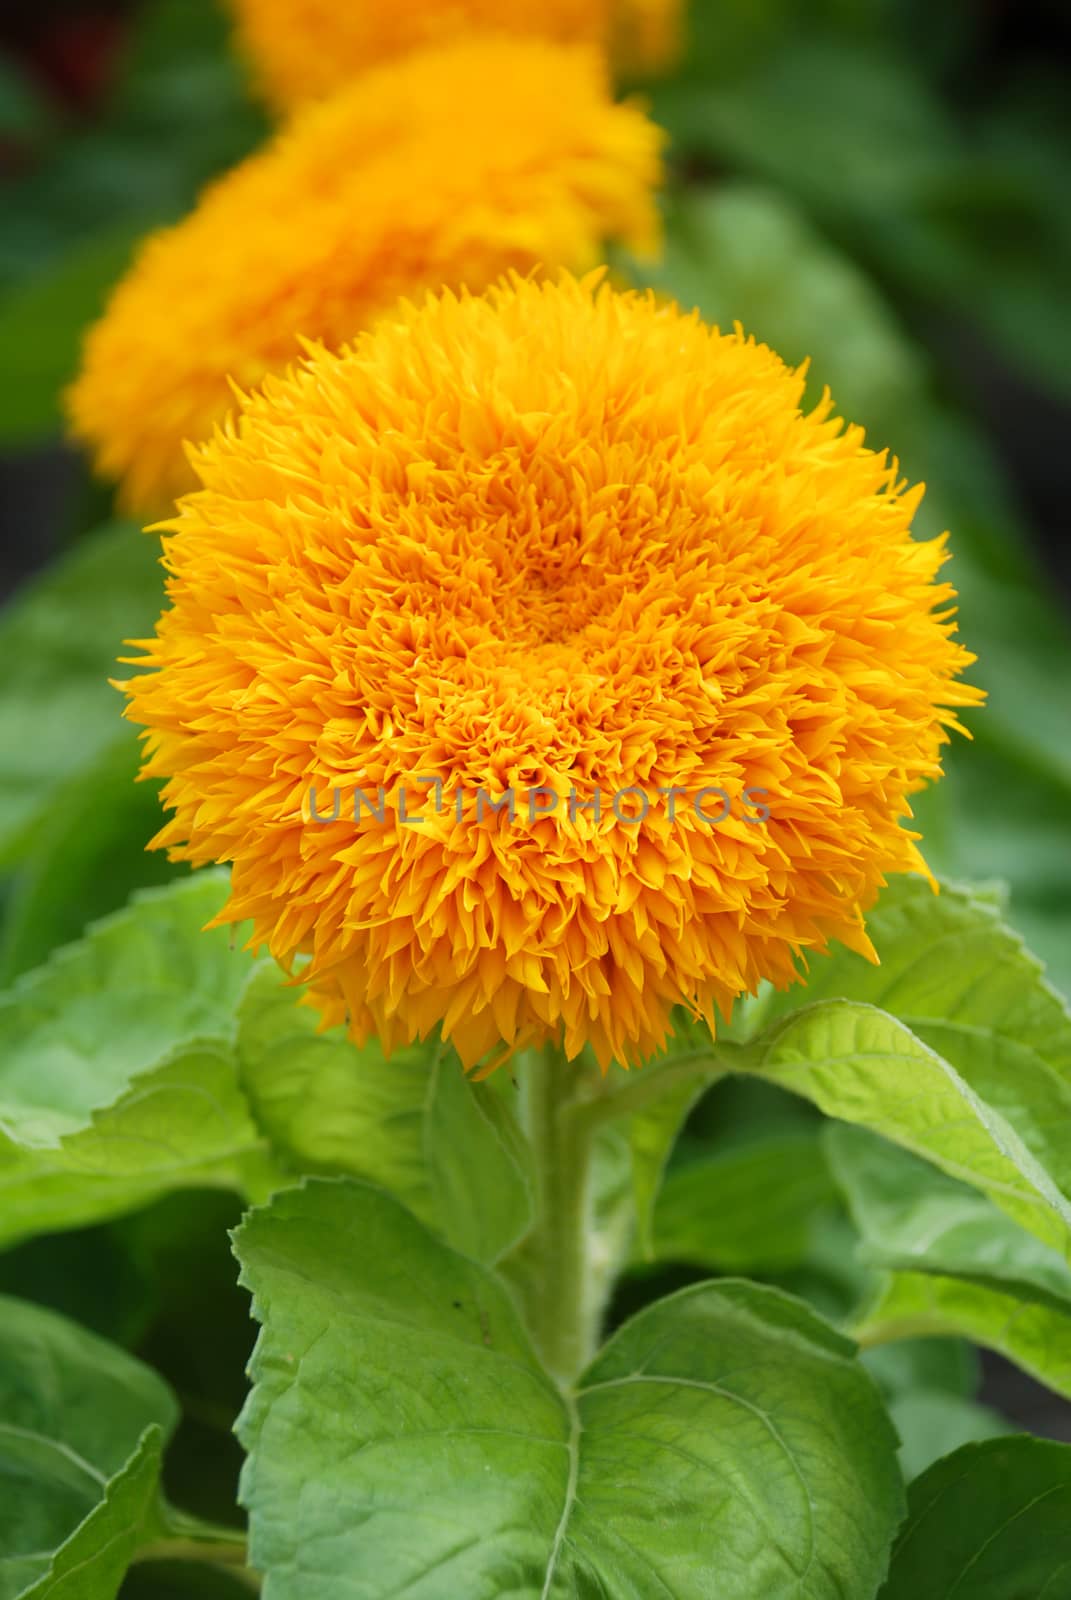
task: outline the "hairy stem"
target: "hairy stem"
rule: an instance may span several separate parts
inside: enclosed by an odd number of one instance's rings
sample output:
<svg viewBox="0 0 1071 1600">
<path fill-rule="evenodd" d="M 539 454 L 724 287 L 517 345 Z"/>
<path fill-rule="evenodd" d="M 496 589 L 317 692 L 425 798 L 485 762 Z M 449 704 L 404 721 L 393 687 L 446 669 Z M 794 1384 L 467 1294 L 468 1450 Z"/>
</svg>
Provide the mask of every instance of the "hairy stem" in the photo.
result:
<svg viewBox="0 0 1071 1600">
<path fill-rule="evenodd" d="M 556 1046 L 531 1053 L 523 1065 L 526 1123 L 533 1156 L 536 1214 L 535 1227 L 523 1246 L 518 1264 L 529 1324 L 541 1354 L 550 1371 L 564 1384 L 571 1383 L 593 1355 L 598 1336 L 597 1309 L 592 1292 L 591 1251 L 593 1239 L 591 1177 L 592 1133 L 574 1113 L 578 1070 Z"/>
</svg>

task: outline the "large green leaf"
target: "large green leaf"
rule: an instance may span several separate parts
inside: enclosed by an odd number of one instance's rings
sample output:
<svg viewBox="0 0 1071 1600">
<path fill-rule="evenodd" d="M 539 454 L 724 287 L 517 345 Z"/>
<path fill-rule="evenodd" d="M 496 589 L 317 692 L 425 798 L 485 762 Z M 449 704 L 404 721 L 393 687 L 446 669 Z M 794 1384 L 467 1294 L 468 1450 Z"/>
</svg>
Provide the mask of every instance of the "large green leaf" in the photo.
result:
<svg viewBox="0 0 1071 1600">
<path fill-rule="evenodd" d="M 39 1307 L 7 1299 L 0 1301 L 0 1598 L 7 1599 L 113 1600 L 135 1547 L 158 1530 L 157 1493 L 161 1445 L 176 1421 L 176 1406 L 168 1389 L 147 1367 L 71 1322 Z"/>
<path fill-rule="evenodd" d="M 249 1216 L 235 1243 L 262 1327 L 253 1362 L 255 1386 L 238 1428 L 249 1453 L 242 1496 L 251 1513 L 252 1556 L 277 1600 L 304 1600 L 314 1573 L 318 1600 L 405 1593 L 426 1600 L 563 1600 L 581 1594 L 624 1600 L 657 1593 L 678 1600 L 708 1600 L 713 1572 L 723 1599 L 869 1596 L 880 1582 L 901 1496 L 893 1439 L 874 1389 L 845 1341 L 804 1307 L 775 1291 L 737 1281 L 706 1285 L 648 1308 L 615 1335 L 570 1394 L 563 1394 L 539 1366 L 507 1293 L 494 1275 L 439 1243 L 392 1198 L 363 1184 L 314 1181 Z"/>
<path fill-rule="evenodd" d="M 1041 966 L 1004 922 L 993 898 L 945 884 L 938 896 L 920 879 L 900 877 L 888 885 L 866 922 L 881 961 L 876 967 L 848 951 L 813 963 L 804 992 L 808 1003 L 835 997 L 877 1006 L 907 1026 L 912 1034 L 958 1073 L 989 1106 L 1003 1114 L 1064 1193 L 1071 1193 L 1071 1016 L 1066 1003 L 1045 980 Z M 776 1009 L 785 1010 L 795 999 L 791 991 L 777 1000 Z"/>
<path fill-rule="evenodd" d="M 1045 981 L 1039 964 L 1003 924 L 992 896 L 946 887 L 938 897 L 921 880 L 904 878 L 888 886 L 867 925 L 881 960 L 877 967 L 846 951 L 814 963 L 806 986 L 772 998 L 764 1008 L 765 1032 L 745 1045 L 722 1044 L 725 1060 L 811 1098 L 830 1116 L 871 1128 L 987 1194 L 1015 1220 L 1059 1251 L 1067 1251 L 1071 1180 L 1066 1138 L 1071 1126 L 1071 1019 L 1064 1003 Z"/>
<path fill-rule="evenodd" d="M 932 1595 L 977 1600 L 1010 1600 L 1017 1596 L 1056 1600 L 1067 1594 L 1071 1572 L 1071 1446 L 1021 1436 L 969 1445 L 936 1463 L 910 1487 L 908 1516 L 895 1544 L 889 1575 L 879 1600 L 915 1600 Z"/>
<path fill-rule="evenodd" d="M 868 1345 L 926 1334 L 963 1336 L 996 1350 L 1060 1393 L 1071 1395 L 1071 1274 L 1064 1257 L 1019 1228 L 981 1193 L 955 1181 L 886 1142 L 855 1129 L 835 1128 L 827 1136 L 833 1168 L 859 1230 L 865 1258 L 886 1272 L 856 1319 L 855 1334 Z"/>
<path fill-rule="evenodd" d="M 265 1138 L 253 1122 L 239 1083 L 233 1046 L 237 1001 L 252 971 L 249 956 L 231 947 L 227 930 L 201 931 L 225 897 L 225 877 L 213 871 L 137 897 L 128 908 L 93 927 L 82 941 L 61 951 L 45 966 L 23 977 L 0 1000 L 0 1241 L 112 1216 L 169 1189 L 211 1182 L 263 1195 L 270 1180 Z"/>
<path fill-rule="evenodd" d="M 160 890 L 144 891 L 126 908 L 93 927 L 82 940 L 57 952 L 46 965 L 19 979 L 0 1002 L 0 1028 L 3 1039 L 0 1118 L 25 1146 L 52 1147 L 61 1136 L 79 1130 L 96 1110 L 112 1105 L 137 1075 L 185 1043 L 232 1034 L 237 1001 L 251 973 L 251 962 L 224 927 L 202 932 L 226 898 L 226 874 L 207 871 Z"/>
<path fill-rule="evenodd" d="M 797 1266 L 806 1258 L 817 1221 L 833 1202 L 834 1190 L 817 1132 L 779 1134 L 682 1163 L 671 1170 L 656 1204 L 654 1219 L 654 1251 L 656 1259 L 688 1263 L 723 1272 L 763 1273 Z"/>
<path fill-rule="evenodd" d="M 47 1561 L 47 1570 L 28 1588 L 13 1591 L 22 1600 L 111 1600 L 117 1595 L 131 1561 L 139 1548 L 162 1529 L 156 1502 L 161 1468 L 161 1436 L 157 1427 L 147 1428 L 129 1462 L 104 1484 L 102 1499 Z M 36 1497 L 40 1485 L 34 1482 L 31 1488 Z"/>
<path fill-rule="evenodd" d="M 158 784 L 135 782 L 141 754 L 133 729 L 123 729 L 93 762 L 56 788 L 52 801 L 38 819 L 13 883 L 0 937 L 0 983 L 9 984 L 14 977 L 43 963 L 54 949 L 79 937 L 86 925 L 122 907 L 135 890 L 167 882 L 185 870 L 167 860 L 166 852 L 146 850 L 147 843 L 162 825 Z"/>
<path fill-rule="evenodd" d="M 297 993 L 273 968 L 258 973 L 242 1004 L 238 1044 L 242 1081 L 259 1126 L 270 1136 L 277 1151 L 299 1172 L 360 1176 L 388 1188 L 429 1225 L 439 1228 L 456 1247 L 480 1260 L 494 1261 L 516 1242 L 530 1221 L 530 1199 L 525 1154 L 509 1109 L 489 1086 L 468 1081 L 454 1052 L 437 1041 L 400 1048 L 388 1059 L 375 1039 L 358 1048 L 341 1028 L 319 1033 L 315 1012 L 297 1003 Z"/>
<path fill-rule="evenodd" d="M 1013 1431 L 1010 1424 L 993 1408 L 977 1401 L 938 1390 L 919 1387 L 895 1394 L 887 1403 L 889 1415 L 900 1439 L 899 1457 L 905 1481 L 910 1483 L 939 1459 L 966 1444 L 1004 1435 Z"/>
<path fill-rule="evenodd" d="M 1071 1206 L 1007 1121 L 978 1097 L 954 1068 L 895 1018 L 872 1006 L 847 999 L 810 1002 L 776 1023 L 757 1040 L 733 1053 L 733 1066 L 753 1072 L 813 1100 L 828 1115 L 870 1127 L 989 1194 L 1008 1213 L 1046 1242 L 1063 1249 L 1067 1240 Z"/>
<path fill-rule="evenodd" d="M 1017 1226 L 984 1195 L 880 1138 L 861 1129 L 834 1125 L 827 1130 L 826 1140 L 834 1175 L 847 1200 L 853 1220 L 859 1230 L 865 1259 L 881 1268 L 963 1277 L 1022 1297 L 1065 1305 L 1071 1315 L 1071 1273 L 1066 1258 Z"/>
<path fill-rule="evenodd" d="M 948 1337 L 911 1338 L 869 1348 L 863 1352 L 863 1363 L 879 1383 L 900 1441 L 899 1457 L 905 1480 L 910 1482 L 939 1458 L 969 1442 L 1008 1433 L 1012 1429 L 996 1411 L 974 1399 L 980 1379 L 980 1364 L 976 1350 L 965 1341 Z"/>
<path fill-rule="evenodd" d="M 879 1287 L 877 1295 L 853 1321 L 852 1334 L 865 1345 L 927 1335 L 964 1337 L 999 1353 L 1063 1397 L 1071 1398 L 1071 1315 L 1055 1303 L 1025 1299 L 1020 1294 L 963 1278 L 907 1271 L 890 1274 Z"/>
<path fill-rule="evenodd" d="M 4 663 L 3 693 L 0 697 L 0 865 L 9 865 L 25 848 L 40 846 L 40 827 L 61 785 L 99 758 L 122 731 L 120 696 L 108 685 L 126 640 L 148 634 L 162 603 L 163 586 L 156 541 L 142 536 L 133 524 L 119 522 L 92 535 L 13 600 L 0 617 L 0 650 Z M 93 793 L 68 791 L 70 805 L 78 810 L 94 805 Z"/>
</svg>

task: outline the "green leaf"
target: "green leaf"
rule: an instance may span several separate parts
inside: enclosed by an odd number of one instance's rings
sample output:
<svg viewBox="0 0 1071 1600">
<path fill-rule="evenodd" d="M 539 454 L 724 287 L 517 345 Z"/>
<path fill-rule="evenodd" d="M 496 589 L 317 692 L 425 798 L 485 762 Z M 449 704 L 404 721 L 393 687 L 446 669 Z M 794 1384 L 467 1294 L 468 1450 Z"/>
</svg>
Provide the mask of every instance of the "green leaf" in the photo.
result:
<svg viewBox="0 0 1071 1600">
<path fill-rule="evenodd" d="M 777 1018 L 759 1038 L 742 1047 L 723 1044 L 737 1069 L 753 1071 L 814 1100 L 826 1114 L 871 1128 L 984 1192 L 1020 1224 L 1060 1251 L 1067 1249 L 1071 1174 L 1066 1141 L 1071 1125 L 1071 1020 L 1062 999 L 1044 981 L 1040 966 L 1002 922 L 991 898 L 947 887 L 936 897 L 921 880 L 899 879 L 889 886 L 867 924 L 882 963 L 875 967 L 847 951 L 814 963 L 807 985 L 774 998 L 765 1014 Z"/>
<path fill-rule="evenodd" d="M 830 1129 L 829 1146 L 833 1168 L 861 1235 L 864 1258 L 887 1270 L 868 1303 L 856 1317 L 855 1335 L 868 1344 L 928 1334 L 962 1336 L 998 1351 L 1055 1391 L 1071 1396 L 1071 1272 L 1064 1257 L 1017 1227 L 980 1193 L 952 1180 L 883 1141 L 850 1129 Z"/>
<path fill-rule="evenodd" d="M 108 685 L 125 640 L 148 634 L 162 605 L 163 588 L 156 541 L 142 536 L 132 523 L 116 523 L 93 534 L 14 599 L 0 617 L 0 650 L 5 666 L 0 716 L 0 866 L 12 863 L 25 848 L 41 848 L 40 827 L 61 787 L 110 748 L 122 730 L 120 695 Z M 68 791 L 73 807 L 92 803 L 92 797 Z"/>
<path fill-rule="evenodd" d="M 655 1258 L 706 1267 L 719 1272 L 765 1273 L 795 1267 L 806 1259 L 817 1219 L 834 1203 L 835 1192 L 817 1134 L 803 1133 L 770 1137 L 682 1163 L 671 1170 L 657 1202 L 654 1219 Z"/>
<path fill-rule="evenodd" d="M 746 68 L 720 84 L 715 94 L 702 81 L 669 86 L 655 95 L 655 114 L 681 147 L 732 161 L 771 180 L 822 215 L 849 213 L 862 224 L 881 213 L 908 214 L 946 177 L 961 170 L 963 147 L 956 129 L 927 82 L 887 41 L 875 48 L 813 25 L 794 31 L 789 20 L 766 49 L 755 53 Z"/>
<path fill-rule="evenodd" d="M 929 306 L 953 307 L 960 321 L 966 316 L 1000 340 L 1009 359 L 1033 366 L 1046 381 L 1066 389 L 1069 345 L 1062 292 L 1071 259 L 1071 242 L 1052 183 L 1067 187 L 1067 156 L 1052 136 L 1055 116 L 1046 119 L 1046 140 L 1010 138 L 1007 119 L 994 114 L 961 126 L 925 76 L 919 52 L 900 49 L 893 37 L 850 38 L 805 12 L 779 29 L 769 48 L 749 50 L 712 93 L 709 78 L 692 73 L 655 91 L 655 114 L 680 150 L 767 180 L 793 197 L 855 252 L 875 274 Z M 923 59 L 933 59 L 930 38 Z"/>
<path fill-rule="evenodd" d="M 1055 1392 L 1071 1399 L 1071 1316 L 1054 1303 L 1024 1299 L 1020 1294 L 961 1278 L 907 1271 L 887 1275 L 876 1296 L 855 1320 L 851 1332 L 863 1345 L 924 1335 L 965 1337 L 1000 1354 Z"/>
<path fill-rule="evenodd" d="M 1012 1431 L 1000 1414 L 974 1400 L 980 1377 L 980 1363 L 974 1347 L 961 1339 L 939 1337 L 907 1339 L 866 1349 L 861 1360 L 882 1389 L 892 1421 L 901 1440 L 899 1456 L 905 1480 L 911 1481 L 940 1457 L 966 1443 Z"/>
<path fill-rule="evenodd" d="M 880 1600 L 918 1600 L 918 1596 L 969 1596 L 969 1600 L 1011 1600 L 1012 1595 L 1057 1600 L 1066 1593 L 1071 1572 L 1071 1446 L 1020 1436 L 966 1446 L 935 1464 L 910 1487 L 908 1517 L 898 1537 L 887 1581 L 880 1592 Z"/>
<path fill-rule="evenodd" d="M 139 745 L 132 729 L 122 731 L 95 761 L 58 786 L 48 809 L 40 816 L 13 885 L 0 940 L 0 982 L 5 983 L 44 962 L 53 950 L 78 938 L 86 925 L 122 907 L 135 890 L 164 883 L 186 870 L 168 861 L 166 853 L 145 848 L 162 823 L 158 784 L 135 782 L 140 760 Z"/>
<path fill-rule="evenodd" d="M 834 996 L 879 1007 L 904 1023 L 918 1040 L 935 1052 L 991 1107 L 1004 1116 L 1064 1193 L 1071 1193 L 1071 1014 L 1064 999 L 1045 981 L 1042 966 L 1005 924 L 991 898 L 946 884 L 937 896 L 920 879 L 901 877 L 888 884 L 866 924 L 881 961 L 878 967 L 847 951 L 814 963 L 805 990 L 808 1003 Z M 777 1002 L 780 1010 L 792 1002 L 791 992 Z"/>
<path fill-rule="evenodd" d="M 1044 959 L 1049 978 L 1065 996 L 1071 994 L 1071 942 L 1067 935 L 1067 907 L 1071 902 L 1071 788 L 1050 757 L 1061 750 L 1063 739 L 1045 745 L 1005 742 L 997 749 L 993 740 L 977 738 L 967 751 L 951 752 L 947 775 L 936 790 L 948 812 L 945 846 L 939 858 L 942 871 L 954 876 L 1001 877 L 1010 884 L 1010 915 L 1035 954 Z M 1030 638 L 1045 638 L 1046 630 L 1035 626 Z M 1024 638 L 1019 655 L 1024 659 L 1028 649 Z M 1055 674 L 1060 674 L 1059 657 L 1054 654 Z M 1038 763 L 1039 750 L 1046 757 L 1044 768 Z M 988 708 L 975 725 L 986 722 Z M 979 638 L 980 649 L 987 649 L 984 637 Z"/>
<path fill-rule="evenodd" d="M 126 266 L 141 228 L 126 222 L 77 244 L 53 267 L 12 290 L 0 302 L 0 353 L 4 362 L 5 382 L 0 388 L 0 439 L 6 448 L 23 445 L 62 429 L 61 394 L 76 372 L 85 328 L 102 311 L 107 294 Z"/>
<path fill-rule="evenodd" d="M 272 1181 L 263 1135 L 254 1124 L 239 1084 L 233 1045 L 238 999 L 252 971 L 249 956 L 230 947 L 228 930 L 201 931 L 225 899 L 225 875 L 210 871 L 142 895 L 0 996 L 0 1241 L 110 1217 L 174 1188 L 215 1183 L 263 1196 Z"/>
<path fill-rule="evenodd" d="M 982 1194 L 864 1130 L 834 1125 L 827 1130 L 827 1146 L 834 1175 L 860 1232 L 865 1260 L 887 1269 L 953 1275 L 1005 1289 L 1021 1297 L 1063 1303 L 1071 1314 L 1071 1271 L 1065 1257 L 1020 1228 Z"/>
<path fill-rule="evenodd" d="M 1045 1241 L 1061 1249 L 1067 1240 L 1071 1206 L 1004 1118 L 985 1104 L 951 1066 L 896 1019 L 874 1007 L 849 1000 L 830 1000 L 811 1003 L 785 1017 L 733 1057 L 733 1064 L 810 1098 L 828 1115 L 870 1127 L 990 1195 L 1010 1215 Z"/>
<path fill-rule="evenodd" d="M 46 965 L 19 979 L 0 1004 L 3 1069 L 0 1117 L 25 1146 L 54 1147 L 59 1138 L 83 1127 L 94 1111 L 113 1105 L 135 1076 L 185 1044 L 232 1033 L 237 1001 L 252 972 L 249 956 L 235 947 L 226 927 L 203 932 L 226 898 L 226 874 L 209 870 L 167 888 L 139 893 L 130 906 L 90 928 L 84 939 L 57 952 Z"/>
<path fill-rule="evenodd" d="M 128 1567 L 137 1550 L 157 1530 L 156 1501 L 161 1468 L 161 1432 L 154 1427 L 146 1430 L 128 1464 L 105 1484 L 103 1498 L 50 1559 L 47 1571 L 30 1587 L 17 1592 L 22 1600 L 112 1600 L 118 1593 Z"/>
<path fill-rule="evenodd" d="M 523 1234 L 530 1220 L 530 1196 L 523 1149 L 509 1109 L 489 1085 L 468 1081 L 454 1052 L 438 1042 L 399 1047 L 388 1060 L 375 1039 L 358 1048 L 341 1028 L 319 1033 L 316 1015 L 272 967 L 257 974 L 241 1004 L 238 1046 L 243 1083 L 257 1122 L 296 1171 L 359 1176 L 385 1186 L 458 1248 L 480 1260 L 495 1261 Z"/>
<path fill-rule="evenodd" d="M 255 1386 L 238 1426 L 249 1454 L 241 1494 L 251 1513 L 252 1557 L 278 1600 L 304 1600 L 314 1572 L 319 1600 L 359 1600 L 405 1591 L 426 1600 L 562 1600 L 583 1593 L 619 1600 L 658 1593 L 680 1600 L 709 1600 L 711 1571 L 717 1571 L 719 1600 L 799 1600 L 873 1594 L 902 1505 L 893 1439 L 875 1391 L 843 1339 L 800 1304 L 772 1290 L 737 1281 L 705 1285 L 649 1308 L 617 1332 L 568 1396 L 540 1369 L 505 1288 L 491 1273 L 439 1243 L 392 1198 L 362 1184 L 313 1181 L 247 1218 L 235 1244 L 262 1328 L 253 1361 Z"/>
<path fill-rule="evenodd" d="M 0 1581 L 0 1599 L 113 1600 L 134 1547 L 157 1527 L 156 1499 L 161 1447 L 176 1422 L 176 1405 L 166 1386 L 143 1364 L 56 1314 L 15 1300 L 0 1300 Z"/>
<path fill-rule="evenodd" d="M 991 1407 L 939 1389 L 935 1390 L 919 1387 L 893 1396 L 888 1403 L 889 1414 L 901 1442 L 899 1457 L 905 1481 L 910 1483 L 940 1458 L 967 1444 L 1011 1433 L 1011 1425 Z"/>
</svg>

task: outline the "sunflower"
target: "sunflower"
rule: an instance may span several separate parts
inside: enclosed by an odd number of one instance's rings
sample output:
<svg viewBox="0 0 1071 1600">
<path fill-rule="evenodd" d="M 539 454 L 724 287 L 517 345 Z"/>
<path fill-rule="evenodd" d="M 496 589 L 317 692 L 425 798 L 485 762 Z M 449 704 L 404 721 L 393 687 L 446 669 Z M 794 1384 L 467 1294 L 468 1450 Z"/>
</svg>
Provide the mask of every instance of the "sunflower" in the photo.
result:
<svg viewBox="0 0 1071 1600">
<path fill-rule="evenodd" d="M 587 270 L 601 259 L 605 240 L 620 239 L 642 252 L 656 245 L 661 134 L 639 109 L 613 103 L 597 51 L 536 41 L 474 40 L 408 58 L 370 74 L 356 87 L 299 115 L 274 142 L 213 186 L 189 219 L 149 240 L 86 341 L 83 370 L 67 397 L 73 433 L 91 448 L 100 471 L 119 480 L 124 506 L 154 515 L 195 482 L 183 445 L 205 439 L 234 402 L 229 380 L 246 389 L 300 356 L 302 335 L 334 345 L 354 335 L 399 298 L 448 285 L 480 290 L 510 268 L 525 272 L 538 265 Z"/>
<path fill-rule="evenodd" d="M 347 4 L 332 0 L 232 0 L 240 51 L 246 56 L 266 98 L 281 110 L 331 92 L 378 62 L 470 33 L 487 31 L 567 42 L 585 42 L 611 48 L 622 68 L 641 73 L 663 70 L 679 49 L 682 0 L 510 0 L 408 0 L 403 5 L 382 0 L 358 0 Z"/>
<path fill-rule="evenodd" d="M 466 1062 L 548 1038 L 628 1064 L 661 1045 L 675 1004 L 708 1018 L 766 978 L 783 987 L 833 938 L 869 952 L 862 915 L 889 873 L 922 869 L 907 798 L 934 777 L 957 709 L 980 699 L 955 679 L 972 657 L 955 641 L 943 539 L 915 542 L 909 529 L 920 495 L 823 404 L 801 411 L 804 379 L 766 347 L 640 295 L 616 293 L 593 276 L 548 284 L 512 279 L 477 298 L 445 292 L 383 320 L 340 355 L 316 350 L 299 370 L 270 380 L 195 457 L 202 488 L 182 501 L 164 544 L 171 603 L 127 688 L 129 717 L 147 729 L 145 776 L 164 778 L 172 817 L 155 842 L 190 863 L 233 862 L 232 892 L 221 921 L 253 920 L 256 940 L 299 975 L 326 1018 L 392 1043 L 442 1028 Z"/>
</svg>

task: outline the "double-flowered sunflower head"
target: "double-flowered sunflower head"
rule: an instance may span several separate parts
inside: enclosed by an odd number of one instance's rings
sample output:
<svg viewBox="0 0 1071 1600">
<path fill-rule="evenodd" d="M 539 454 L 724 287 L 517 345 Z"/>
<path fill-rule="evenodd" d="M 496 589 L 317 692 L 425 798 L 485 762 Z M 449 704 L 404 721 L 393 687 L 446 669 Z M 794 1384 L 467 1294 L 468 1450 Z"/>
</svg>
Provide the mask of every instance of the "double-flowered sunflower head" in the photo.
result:
<svg viewBox="0 0 1071 1600">
<path fill-rule="evenodd" d="M 68 396 L 74 433 L 91 448 L 99 470 L 117 479 L 125 506 L 155 516 L 195 482 L 184 444 L 203 441 L 233 404 L 232 383 L 247 389 L 300 356 L 303 337 L 336 345 L 368 326 L 399 299 L 448 286 L 480 291 L 507 271 L 563 267 L 584 272 L 602 260 L 607 240 L 646 250 L 657 243 L 661 133 L 637 106 L 615 103 L 597 50 L 530 39 L 476 38 L 386 64 L 335 96 L 300 113 L 274 141 L 213 186 L 188 220 L 149 239 L 86 342 L 83 370 Z"/>
<path fill-rule="evenodd" d="M 863 915 L 888 874 L 923 867 L 907 819 L 910 795 L 935 776 L 956 711 L 980 698 L 956 680 L 971 658 L 955 639 L 943 541 L 916 542 L 909 531 L 919 495 L 824 404 L 802 410 L 803 378 L 765 347 L 644 297 L 565 277 L 551 285 L 513 279 L 477 298 L 446 293 L 394 313 L 340 354 L 316 352 L 288 376 L 271 378 L 196 457 L 202 487 L 183 501 L 165 543 L 171 604 L 128 687 L 130 717 L 147 728 L 147 773 L 164 778 L 172 817 L 160 838 L 182 859 L 234 863 L 227 919 L 252 919 L 257 937 L 301 977 L 326 1018 L 393 1042 L 443 1028 L 468 1064 L 548 1037 L 628 1063 L 661 1044 L 676 1004 L 709 1017 L 766 978 L 784 986 L 833 938 L 866 950 Z"/>
<path fill-rule="evenodd" d="M 280 111 L 331 92 L 381 61 L 487 30 L 519 39 L 540 37 L 565 43 L 584 42 L 607 51 L 624 72 L 650 73 L 665 68 L 678 53 L 683 26 L 683 0 L 400 0 L 231 0 L 240 46 L 263 93 Z"/>
</svg>

